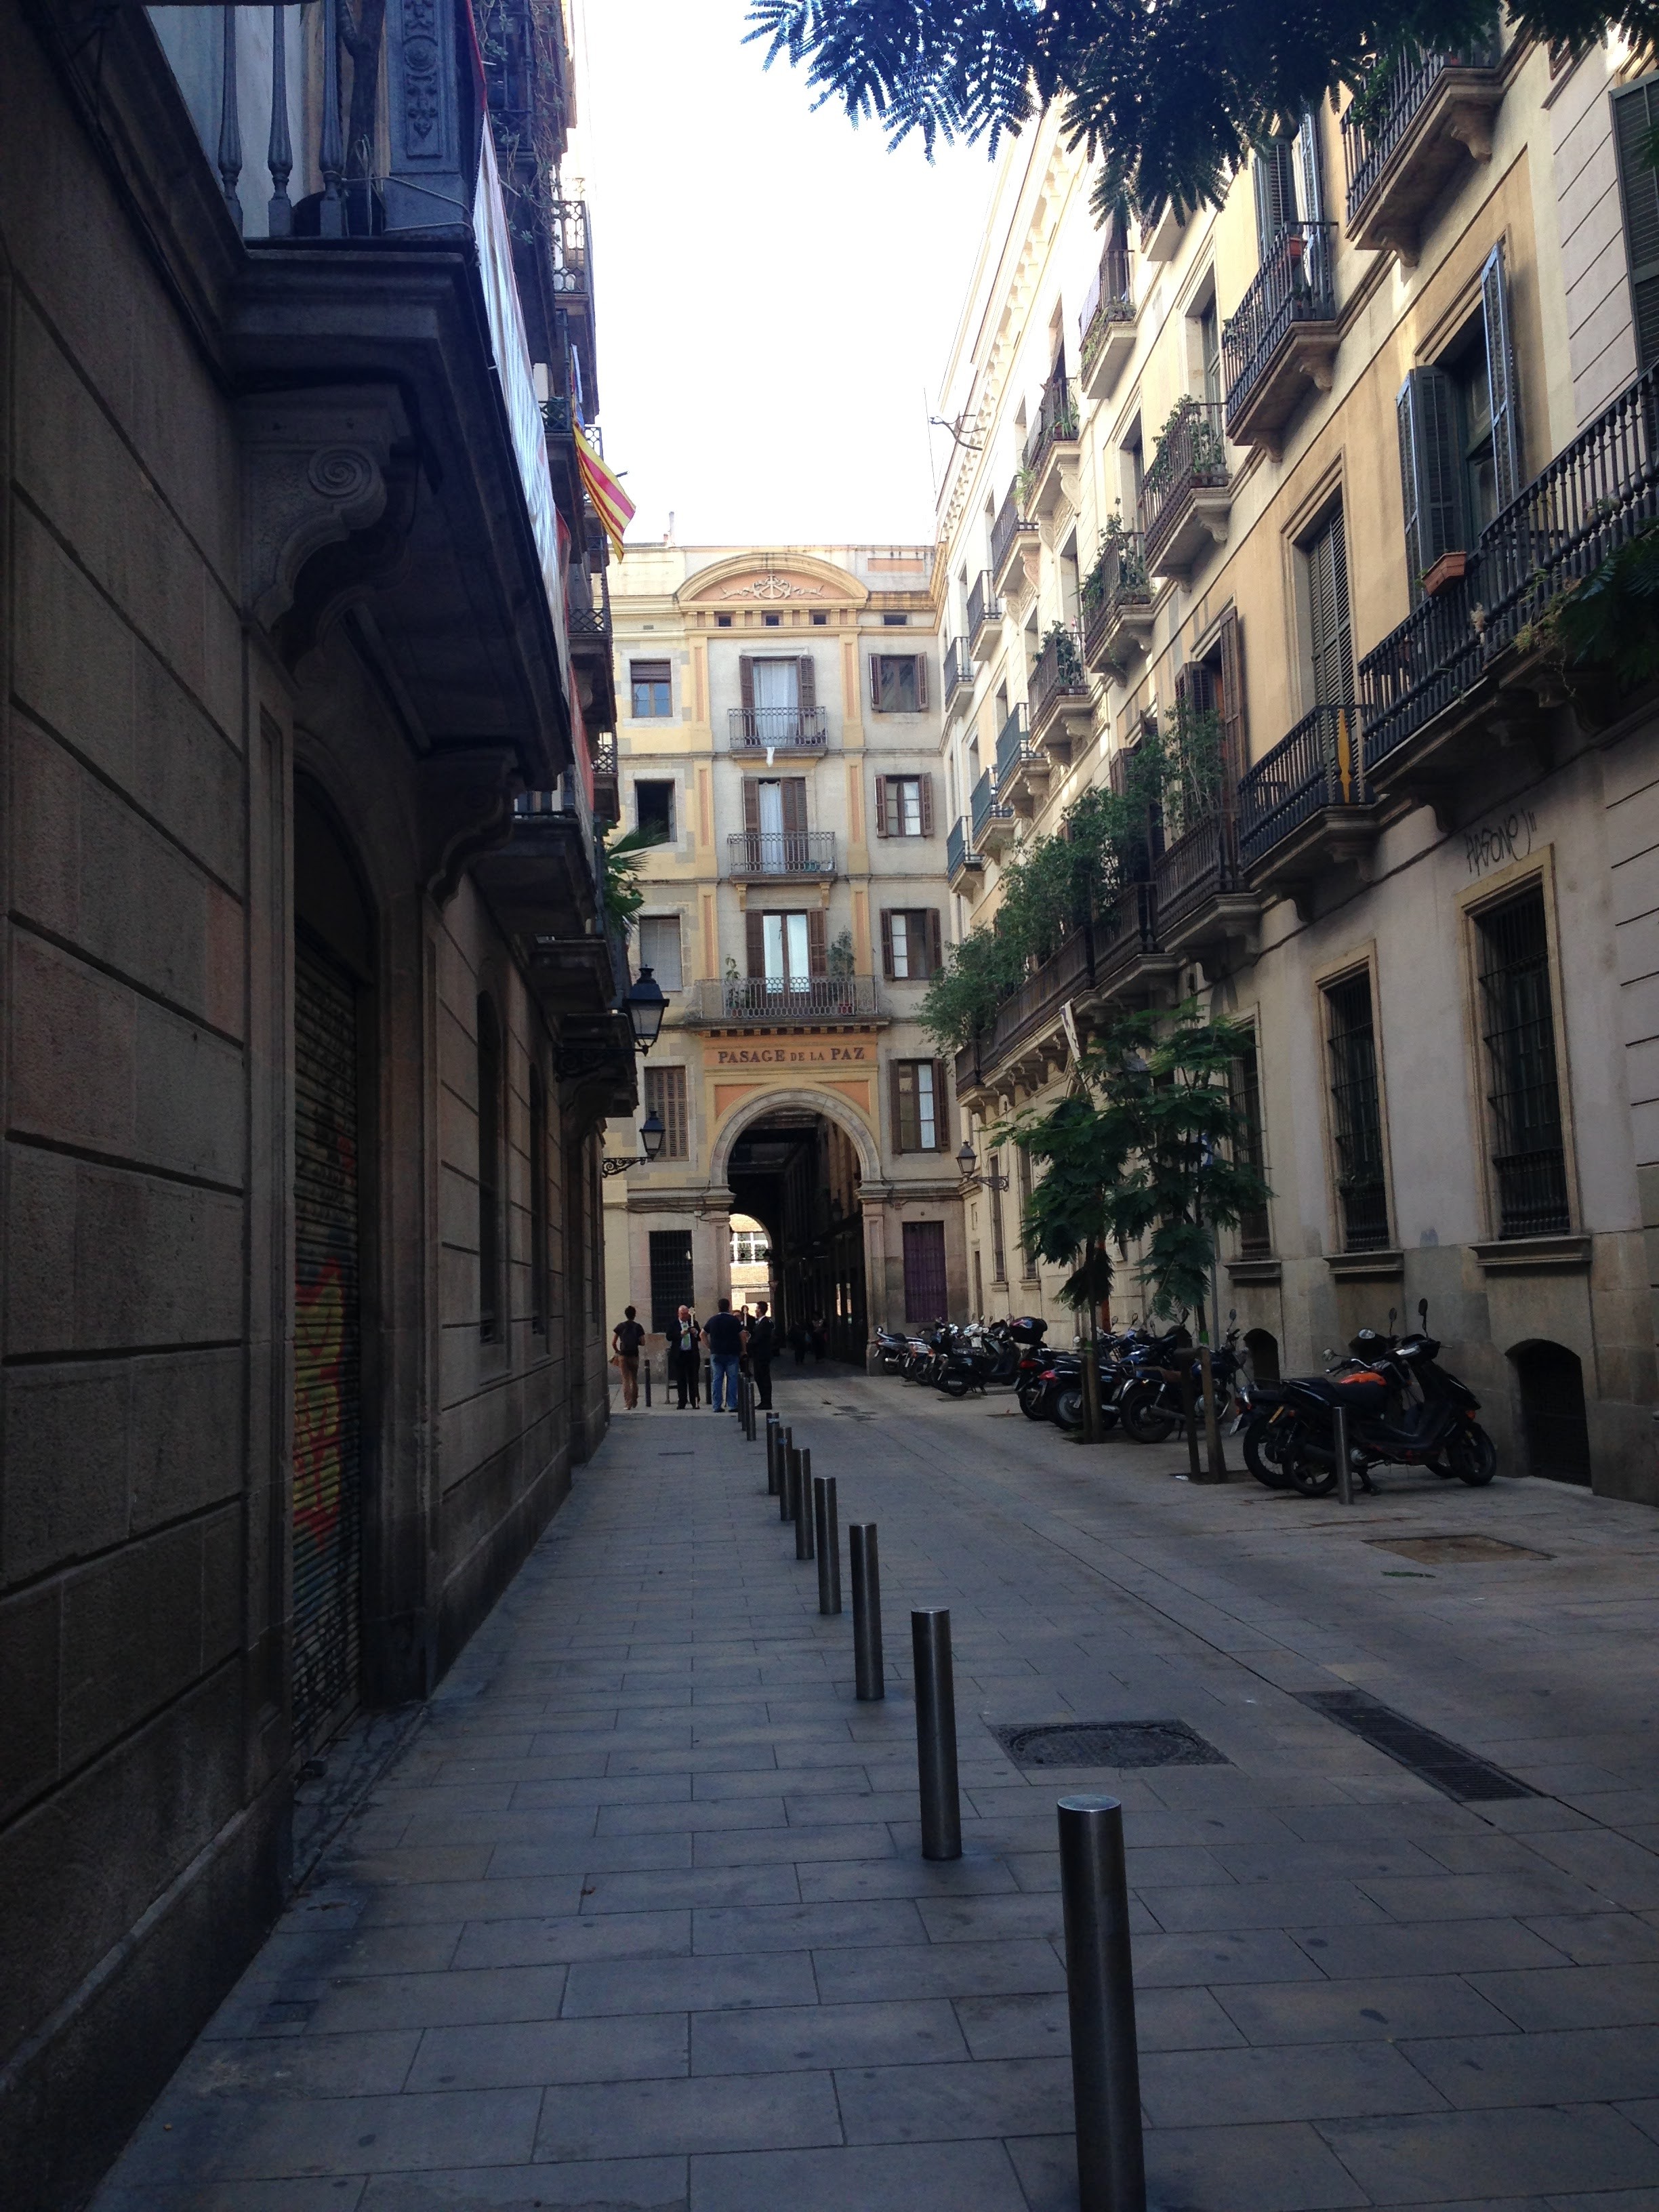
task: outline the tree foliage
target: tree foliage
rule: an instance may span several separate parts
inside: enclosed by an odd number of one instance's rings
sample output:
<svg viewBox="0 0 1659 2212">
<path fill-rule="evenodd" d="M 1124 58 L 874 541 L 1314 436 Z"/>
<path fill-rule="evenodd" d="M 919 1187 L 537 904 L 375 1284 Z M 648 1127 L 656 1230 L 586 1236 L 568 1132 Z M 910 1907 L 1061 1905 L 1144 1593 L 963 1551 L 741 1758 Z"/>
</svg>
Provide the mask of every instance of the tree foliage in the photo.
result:
<svg viewBox="0 0 1659 2212">
<path fill-rule="evenodd" d="M 854 122 L 876 122 L 894 143 L 919 131 L 930 152 L 938 140 L 985 140 L 990 148 L 1056 100 L 1070 141 L 1102 161 L 1096 212 L 1127 203 L 1150 218 L 1172 202 L 1182 213 L 1219 200 L 1254 143 L 1287 128 L 1322 97 L 1363 86 L 1370 69 L 1416 51 L 1455 48 L 1480 36 L 1492 18 L 1489 0 L 753 0 L 750 37 L 766 40 L 768 63 L 781 56 L 805 70 L 820 102 L 840 100 Z M 1556 46 L 1583 48 L 1616 23 L 1638 49 L 1659 40 L 1659 0 L 1628 0 L 1611 9 L 1586 0 L 1517 0 L 1510 15 L 1516 31 Z"/>
<path fill-rule="evenodd" d="M 619 927 L 625 937 L 631 932 L 635 919 L 645 900 L 645 886 L 640 874 L 641 862 L 647 850 L 665 842 L 665 832 L 655 828 L 647 830 L 639 829 L 607 838 L 602 836 L 595 840 L 599 867 L 600 906 L 607 921 Z"/>
<path fill-rule="evenodd" d="M 1568 666 L 1607 666 L 1620 684 L 1630 688 L 1659 676 L 1659 529 L 1651 529 L 1621 546 L 1588 579 L 1559 603 L 1548 620 Z"/>
</svg>

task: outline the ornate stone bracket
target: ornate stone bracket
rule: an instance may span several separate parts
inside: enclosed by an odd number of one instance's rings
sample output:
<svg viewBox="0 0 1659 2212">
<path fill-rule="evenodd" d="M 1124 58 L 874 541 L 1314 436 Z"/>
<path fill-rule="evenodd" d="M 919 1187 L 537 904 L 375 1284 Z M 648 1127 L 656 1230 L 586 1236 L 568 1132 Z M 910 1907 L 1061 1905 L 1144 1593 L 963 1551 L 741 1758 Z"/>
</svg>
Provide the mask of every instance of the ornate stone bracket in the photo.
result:
<svg viewBox="0 0 1659 2212">
<path fill-rule="evenodd" d="M 374 528 L 386 511 L 393 449 L 409 439 L 410 428 L 400 398 L 392 386 L 325 388 L 249 398 L 238 404 L 244 500 L 243 575 L 246 606 L 253 619 L 269 629 L 294 605 L 301 573 L 316 552 Z"/>
<path fill-rule="evenodd" d="M 453 896 L 466 868 L 477 856 L 506 842 L 514 828 L 514 799 L 518 787 L 517 755 L 510 746 L 433 756 L 421 765 L 417 784 L 422 872 L 428 890 L 441 907 Z"/>
</svg>

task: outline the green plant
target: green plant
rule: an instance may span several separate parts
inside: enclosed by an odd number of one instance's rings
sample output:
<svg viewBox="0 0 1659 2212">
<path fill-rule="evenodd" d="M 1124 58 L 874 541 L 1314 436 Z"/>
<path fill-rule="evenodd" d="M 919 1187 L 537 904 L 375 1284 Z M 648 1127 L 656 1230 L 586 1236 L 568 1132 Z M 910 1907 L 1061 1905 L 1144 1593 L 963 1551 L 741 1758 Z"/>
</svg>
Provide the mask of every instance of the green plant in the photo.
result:
<svg viewBox="0 0 1659 2212">
<path fill-rule="evenodd" d="M 1182 693 L 1166 719 L 1162 736 L 1161 792 L 1165 835 L 1173 842 L 1218 811 L 1223 786 L 1223 754 L 1220 719 L 1216 709 L 1198 708 Z"/>
<path fill-rule="evenodd" d="M 1617 549 L 1594 574 L 1562 599 L 1534 628 L 1553 637 L 1568 667 L 1607 666 L 1620 684 L 1630 688 L 1659 675 L 1659 529 L 1651 528 Z"/>
<path fill-rule="evenodd" d="M 596 839 L 600 908 L 607 924 L 619 927 L 625 937 L 629 933 L 646 896 L 639 869 L 645 853 L 666 841 L 661 830 L 635 830 Z"/>
<path fill-rule="evenodd" d="M 1146 471 L 1146 483 L 1157 493 L 1166 492 L 1183 475 L 1196 480 L 1226 477 L 1224 441 L 1215 427 L 1209 410 L 1194 398 L 1185 393 L 1178 398 L 1157 436 L 1152 459 Z"/>
<path fill-rule="evenodd" d="M 1042 641 L 1043 651 L 1054 650 L 1060 687 L 1067 690 L 1082 688 L 1085 682 L 1081 653 L 1075 632 L 1065 623 L 1055 621 L 1044 635 Z"/>
<path fill-rule="evenodd" d="M 855 956 L 852 932 L 848 929 L 842 932 L 828 946 L 827 964 L 829 976 L 843 981 L 851 978 L 854 973 Z"/>
</svg>

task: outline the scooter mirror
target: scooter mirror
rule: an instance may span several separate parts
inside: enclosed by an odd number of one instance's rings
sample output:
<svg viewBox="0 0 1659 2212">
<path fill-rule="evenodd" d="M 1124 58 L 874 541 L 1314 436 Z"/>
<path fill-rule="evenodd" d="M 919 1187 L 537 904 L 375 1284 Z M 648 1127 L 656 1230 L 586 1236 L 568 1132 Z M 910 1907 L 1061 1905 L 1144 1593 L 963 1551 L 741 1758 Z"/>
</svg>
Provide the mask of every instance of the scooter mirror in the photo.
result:
<svg viewBox="0 0 1659 2212">
<path fill-rule="evenodd" d="M 1396 1317 L 1397 1310 L 1391 1307 L 1389 1310 L 1388 1316 L 1388 1323 L 1390 1334 L 1394 1334 Z"/>
<path fill-rule="evenodd" d="M 1426 1297 L 1419 1298 L 1419 1325 L 1426 1334 L 1428 1311 L 1428 1302 Z"/>
</svg>

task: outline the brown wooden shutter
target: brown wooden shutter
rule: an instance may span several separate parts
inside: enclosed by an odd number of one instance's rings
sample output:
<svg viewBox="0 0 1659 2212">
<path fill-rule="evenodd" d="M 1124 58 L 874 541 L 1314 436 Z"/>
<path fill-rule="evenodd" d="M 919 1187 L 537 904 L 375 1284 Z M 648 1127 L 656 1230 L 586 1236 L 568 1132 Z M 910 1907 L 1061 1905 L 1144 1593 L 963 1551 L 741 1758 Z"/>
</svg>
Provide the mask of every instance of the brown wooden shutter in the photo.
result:
<svg viewBox="0 0 1659 2212">
<path fill-rule="evenodd" d="M 890 910 L 882 909 L 879 914 L 883 975 L 889 980 L 894 979 L 895 974 Z"/>
<path fill-rule="evenodd" d="M 881 696 L 880 657 L 872 654 L 869 663 L 872 711 L 881 712 Z"/>
<path fill-rule="evenodd" d="M 764 972 L 764 917 L 763 913 L 750 908 L 745 914 L 747 971 L 751 979 L 763 978 Z"/>
<path fill-rule="evenodd" d="M 907 1146 L 901 1082 L 901 1063 L 896 1060 L 890 1064 L 890 1087 L 893 1148 L 896 1152 L 902 1152 L 910 1148 Z"/>
<path fill-rule="evenodd" d="M 935 1150 L 948 1151 L 947 1129 L 947 1103 L 945 1062 L 937 1059 L 933 1062 L 934 1111 Z M 991 1195 L 993 1205 L 1000 1203 L 999 1195 L 994 1192 Z"/>
<path fill-rule="evenodd" d="M 1219 636 L 1221 653 L 1221 696 L 1220 707 L 1224 811 L 1231 811 L 1235 788 L 1248 763 L 1242 630 L 1236 611 L 1230 611 L 1223 619 Z"/>
<path fill-rule="evenodd" d="M 925 838 L 933 834 L 932 775 L 925 773 L 919 778 L 921 833 Z"/>
<path fill-rule="evenodd" d="M 874 821 L 876 836 L 884 838 L 889 835 L 886 798 L 887 779 L 878 775 L 874 781 Z"/>
<path fill-rule="evenodd" d="M 740 697 L 741 706 L 745 712 L 752 714 L 755 705 L 754 659 L 746 653 L 739 658 Z"/>
<path fill-rule="evenodd" d="M 827 960 L 825 917 L 822 908 L 811 908 L 807 913 L 808 937 L 809 973 L 811 976 L 824 976 L 827 973 Z"/>
<path fill-rule="evenodd" d="M 786 835 L 804 835 L 807 828 L 806 781 L 804 777 L 784 778 L 781 783 L 783 828 Z"/>
<path fill-rule="evenodd" d="M 927 956 L 929 979 L 939 973 L 943 968 L 942 950 L 941 916 L 938 909 L 927 909 L 926 915 Z"/>
<path fill-rule="evenodd" d="M 759 827 L 758 779 L 745 776 L 743 781 L 743 809 L 744 830 L 750 835 L 757 834 Z"/>
<path fill-rule="evenodd" d="M 927 705 L 927 662 L 926 655 L 917 655 L 915 662 L 915 679 L 916 703 L 918 710 L 925 710 Z"/>
<path fill-rule="evenodd" d="M 803 654 L 799 660 L 799 706 L 803 714 L 811 714 L 817 709 L 816 672 L 815 663 L 811 654 Z"/>
</svg>

